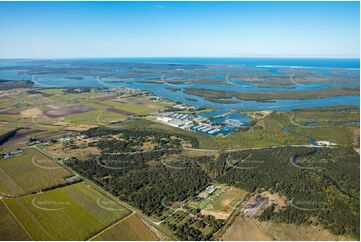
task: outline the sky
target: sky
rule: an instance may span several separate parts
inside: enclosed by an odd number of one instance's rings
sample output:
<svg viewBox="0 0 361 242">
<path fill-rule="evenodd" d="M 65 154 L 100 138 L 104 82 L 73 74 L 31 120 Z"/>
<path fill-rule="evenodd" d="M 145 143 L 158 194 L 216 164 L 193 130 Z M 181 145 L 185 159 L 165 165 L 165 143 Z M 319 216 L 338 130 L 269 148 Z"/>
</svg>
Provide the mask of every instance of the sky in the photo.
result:
<svg viewBox="0 0 361 242">
<path fill-rule="evenodd" d="M 99 57 L 359 57 L 360 47 L 360 9 L 359 2 L 0 2 L 0 58 L 76 58 Z"/>
</svg>

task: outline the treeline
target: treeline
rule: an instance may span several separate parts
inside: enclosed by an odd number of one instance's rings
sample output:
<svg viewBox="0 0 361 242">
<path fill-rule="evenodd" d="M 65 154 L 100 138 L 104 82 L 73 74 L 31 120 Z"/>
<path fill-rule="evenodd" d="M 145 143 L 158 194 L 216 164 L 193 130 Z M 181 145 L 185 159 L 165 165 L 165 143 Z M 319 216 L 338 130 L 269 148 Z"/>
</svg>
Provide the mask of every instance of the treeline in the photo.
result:
<svg viewBox="0 0 361 242">
<path fill-rule="evenodd" d="M 351 149 L 322 148 L 317 154 L 312 153 L 312 148 L 292 147 L 272 149 L 250 150 L 220 155 L 217 161 L 208 166 L 214 169 L 213 173 L 217 175 L 215 180 L 237 186 L 248 191 L 253 192 L 260 188 L 285 195 L 291 201 L 286 210 L 276 213 L 270 207 L 262 214 L 261 219 L 265 220 L 272 219 L 282 222 L 300 224 L 321 224 L 335 234 L 351 234 L 359 238 L 359 199 L 352 194 L 359 194 L 359 155 Z M 311 155 L 302 163 L 309 169 L 303 169 L 292 164 L 292 157 L 296 155 L 304 157 L 307 153 Z"/>
<path fill-rule="evenodd" d="M 188 216 L 189 214 L 185 212 L 181 211 L 172 215 L 173 222 L 166 220 L 165 224 L 172 230 L 173 230 L 178 237 L 182 240 L 201 241 L 207 241 L 211 240 L 212 236 L 216 232 L 222 227 L 224 226 L 225 221 L 217 219 L 213 216 L 209 215 L 204 216 L 199 211 L 196 213 L 192 213 L 192 216 Z"/>
<path fill-rule="evenodd" d="M 83 134 L 89 137 L 95 137 L 109 135 L 114 135 L 121 134 L 124 139 L 128 140 L 132 138 L 153 137 L 158 140 L 165 139 L 171 140 L 171 137 L 175 136 L 176 137 L 183 140 L 187 141 L 191 144 L 193 148 L 198 148 L 199 146 L 198 139 L 194 137 L 188 135 L 182 134 L 173 134 L 162 131 L 162 132 L 158 131 L 138 129 L 119 129 L 121 130 L 112 129 L 104 127 L 101 127 L 97 128 L 93 128 L 83 132 Z"/>
<path fill-rule="evenodd" d="M 92 91 L 92 88 L 90 87 L 70 87 L 63 90 L 64 95 L 65 94 L 75 94 L 84 93 L 88 93 Z"/>
<path fill-rule="evenodd" d="M 97 147 L 103 151 L 110 152 L 134 152 L 138 149 L 143 147 L 146 142 L 151 145 L 153 150 L 160 149 L 178 149 L 182 148 L 182 140 L 178 138 L 171 137 L 165 138 L 161 138 L 157 136 L 138 136 L 134 137 L 130 136 L 122 136 L 122 140 L 114 139 L 110 138 L 103 138 L 97 143 Z"/>
<path fill-rule="evenodd" d="M 0 145 L 4 144 L 6 142 L 12 137 L 16 135 L 19 129 L 18 128 L 13 130 L 12 130 L 4 134 L 0 135 Z"/>
<path fill-rule="evenodd" d="M 297 108 L 292 111 L 313 112 L 351 112 L 359 112 L 359 107 L 350 105 L 339 105 L 337 106 L 318 107 Z"/>
<path fill-rule="evenodd" d="M 94 181 L 116 196 L 140 209 L 147 215 L 160 215 L 166 208 L 165 203 L 171 201 L 181 201 L 192 196 L 195 196 L 209 184 L 210 179 L 204 171 L 199 166 L 197 162 L 200 158 L 204 163 L 209 157 L 191 158 L 184 158 L 184 160 L 174 163 L 170 167 L 159 162 L 163 156 L 181 152 L 177 150 L 159 150 L 140 154 L 104 155 L 83 161 L 72 159 L 66 163 L 82 175 Z"/>
<path fill-rule="evenodd" d="M 19 88 L 29 88 L 33 87 L 34 83 L 32 81 L 28 80 L 6 80 L 0 79 L 0 90 L 7 90 Z"/>
<path fill-rule="evenodd" d="M 95 145 L 99 148 L 104 151 L 111 152 L 133 152 L 135 151 L 134 147 L 135 143 L 134 140 L 122 140 L 106 139 L 102 139 Z"/>
</svg>

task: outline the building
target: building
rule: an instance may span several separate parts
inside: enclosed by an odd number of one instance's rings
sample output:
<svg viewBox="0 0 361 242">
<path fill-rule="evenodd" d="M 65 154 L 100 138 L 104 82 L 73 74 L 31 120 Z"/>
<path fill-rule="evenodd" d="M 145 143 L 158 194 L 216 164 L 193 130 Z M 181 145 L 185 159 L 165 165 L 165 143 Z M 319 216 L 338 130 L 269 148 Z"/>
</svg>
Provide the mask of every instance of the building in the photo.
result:
<svg viewBox="0 0 361 242">
<path fill-rule="evenodd" d="M 12 157 L 23 152 L 23 150 L 21 149 L 16 149 L 15 151 L 7 152 L 3 154 L 3 159 L 7 159 Z"/>
<path fill-rule="evenodd" d="M 330 141 L 317 141 L 317 145 L 324 146 L 330 146 L 331 142 L 330 144 Z"/>
</svg>

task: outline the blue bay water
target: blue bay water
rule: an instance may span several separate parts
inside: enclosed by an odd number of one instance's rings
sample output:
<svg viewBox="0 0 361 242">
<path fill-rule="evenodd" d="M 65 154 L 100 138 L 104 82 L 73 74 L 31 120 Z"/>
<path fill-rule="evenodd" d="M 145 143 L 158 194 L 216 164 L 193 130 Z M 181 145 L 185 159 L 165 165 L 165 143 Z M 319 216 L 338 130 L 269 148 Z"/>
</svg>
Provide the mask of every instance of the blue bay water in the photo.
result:
<svg viewBox="0 0 361 242">
<path fill-rule="evenodd" d="M 157 95 L 171 100 L 196 106 L 209 107 L 219 109 L 222 113 L 232 110 L 288 110 L 297 108 L 342 105 L 354 105 L 359 106 L 360 100 L 360 96 L 346 96 L 300 100 L 275 100 L 271 102 L 239 101 L 241 102 L 233 104 L 215 103 L 200 97 L 183 93 L 182 90 L 187 87 L 231 91 L 253 92 L 258 91 L 299 91 L 312 90 L 335 86 L 346 85 L 340 82 L 302 85 L 294 85 L 292 89 L 278 88 L 264 88 L 239 80 L 233 81 L 234 86 L 202 84 L 187 84 L 147 83 L 141 82 L 147 77 L 136 77 L 123 79 L 113 82 L 103 78 L 99 78 L 90 74 L 81 76 L 83 80 L 77 80 L 66 78 L 70 76 L 77 77 L 77 75 L 61 74 L 45 74 L 33 76 L 25 74 L 27 66 L 42 64 L 44 69 L 47 66 L 58 67 L 62 67 L 71 65 L 72 61 L 79 62 L 86 66 L 87 64 L 91 65 L 111 63 L 154 63 L 165 64 L 176 63 L 190 65 L 218 65 L 222 66 L 237 65 L 256 68 L 261 68 L 272 73 L 278 74 L 280 68 L 285 68 L 283 67 L 312 70 L 331 76 L 335 74 L 330 71 L 334 69 L 339 69 L 358 72 L 360 67 L 359 59 L 334 59 L 330 58 L 326 59 L 314 58 L 108 58 L 96 59 L 43 60 L 39 61 L 31 60 L 0 60 L 0 67 L 13 66 L 19 66 L 20 69 L 8 70 L 0 70 L 0 79 L 17 80 L 34 80 L 35 86 L 48 88 L 55 87 L 74 87 L 78 86 L 109 87 L 124 87 L 137 88 L 151 91 Z M 180 88 L 182 91 L 169 91 L 170 87 Z M 346 84 L 349 85 L 359 85 L 359 81 Z M 126 69 L 118 68 L 113 71 L 121 72 Z M 158 80 L 162 77 L 152 75 L 151 77 Z M 224 78 L 221 74 L 217 78 Z"/>
</svg>

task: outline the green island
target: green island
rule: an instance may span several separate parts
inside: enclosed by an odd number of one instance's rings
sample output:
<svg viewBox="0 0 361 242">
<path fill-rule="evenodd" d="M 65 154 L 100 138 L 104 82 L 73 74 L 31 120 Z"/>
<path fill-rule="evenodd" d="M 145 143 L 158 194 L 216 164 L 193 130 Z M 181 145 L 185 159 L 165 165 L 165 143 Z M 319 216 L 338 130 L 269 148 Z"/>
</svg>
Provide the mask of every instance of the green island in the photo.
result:
<svg viewBox="0 0 361 242">
<path fill-rule="evenodd" d="M 184 93 L 201 97 L 214 100 L 234 98 L 241 100 L 263 101 L 280 100 L 293 100 L 319 98 L 333 97 L 340 96 L 344 96 L 359 95 L 359 86 L 348 86 L 346 87 L 339 86 L 335 87 L 330 87 L 317 90 L 295 91 L 273 92 L 242 92 L 224 91 L 207 89 L 193 88 L 185 88 Z"/>
</svg>

